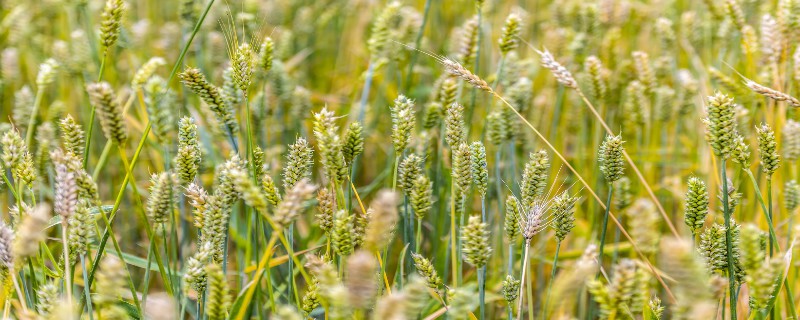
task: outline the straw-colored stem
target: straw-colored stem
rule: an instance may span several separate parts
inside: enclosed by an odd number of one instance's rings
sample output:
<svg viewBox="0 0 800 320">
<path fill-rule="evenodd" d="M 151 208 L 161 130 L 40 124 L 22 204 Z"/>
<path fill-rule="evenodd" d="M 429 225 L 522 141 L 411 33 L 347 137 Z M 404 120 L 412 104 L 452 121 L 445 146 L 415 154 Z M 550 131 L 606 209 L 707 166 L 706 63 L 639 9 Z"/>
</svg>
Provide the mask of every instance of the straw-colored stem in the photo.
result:
<svg viewBox="0 0 800 320">
<path fill-rule="evenodd" d="M 11 276 L 13 284 L 17 293 L 18 299 L 20 300 L 20 304 L 25 313 L 29 312 L 28 311 L 27 302 L 25 298 L 25 296 L 21 288 L 17 279 L 17 276 L 13 275 L 13 271 L 11 275 Z"/>
<path fill-rule="evenodd" d="M 517 311 L 517 320 L 522 320 L 522 307 L 524 298 L 523 295 L 523 291 L 526 286 L 526 280 L 527 268 L 529 248 L 530 245 L 527 239 L 524 247 L 523 262 L 521 272 L 521 277 L 518 298 L 519 299 Z"/>
<path fill-rule="evenodd" d="M 72 302 L 72 276 L 70 270 L 71 270 L 69 258 L 69 246 L 67 238 L 68 228 L 68 220 L 65 216 L 62 219 L 62 227 L 63 257 L 65 262 L 64 266 L 65 280 L 65 286 L 67 293 L 67 302 L 71 304 Z"/>
</svg>

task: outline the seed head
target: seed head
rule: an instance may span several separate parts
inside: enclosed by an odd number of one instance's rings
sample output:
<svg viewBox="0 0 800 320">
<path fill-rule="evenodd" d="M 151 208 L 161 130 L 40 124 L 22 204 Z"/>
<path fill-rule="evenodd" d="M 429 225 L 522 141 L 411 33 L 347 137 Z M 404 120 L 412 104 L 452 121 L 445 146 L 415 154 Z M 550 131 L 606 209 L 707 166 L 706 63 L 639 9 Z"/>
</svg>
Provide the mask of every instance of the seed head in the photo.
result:
<svg viewBox="0 0 800 320">
<path fill-rule="evenodd" d="M 371 204 L 371 208 L 373 211 L 369 216 L 369 222 L 365 234 L 364 240 L 365 248 L 371 251 L 379 250 L 388 244 L 391 239 L 393 231 L 399 218 L 397 206 L 398 202 L 398 195 L 392 191 L 386 190 L 381 190 Z"/>
<path fill-rule="evenodd" d="M 578 89 L 577 83 L 569 70 L 568 70 L 555 60 L 555 59 L 549 51 L 545 49 L 543 52 L 536 50 L 536 51 L 541 57 L 541 62 L 542 66 L 551 71 L 558 82 L 568 88 L 574 89 Z"/>
<path fill-rule="evenodd" d="M 208 279 L 208 298 L 205 312 L 208 316 L 209 320 L 222 320 L 227 319 L 228 310 L 231 304 L 231 297 L 226 279 L 222 269 L 218 264 L 211 264 L 205 267 Z"/>
<path fill-rule="evenodd" d="M 301 308 L 305 313 L 307 315 L 311 313 L 316 307 L 320 305 L 319 298 L 317 294 L 319 282 L 314 276 L 309 283 L 306 288 L 306 292 L 303 296 Z"/>
<path fill-rule="evenodd" d="M 44 204 L 40 204 L 32 210 L 23 218 L 17 230 L 13 244 L 12 251 L 14 257 L 18 263 L 24 263 L 25 259 L 32 257 L 39 253 L 39 244 L 46 240 L 46 230 L 50 217 L 51 206 Z"/>
<path fill-rule="evenodd" d="M 458 91 L 458 84 L 456 80 L 451 77 L 447 77 L 442 81 L 440 90 L 439 95 L 439 101 L 444 108 L 449 108 L 452 104 L 456 103 Z"/>
<path fill-rule="evenodd" d="M 616 209 L 622 211 L 629 207 L 632 202 L 633 192 L 631 189 L 631 184 L 630 180 L 626 177 L 622 177 L 615 183 L 614 194 L 613 196 L 614 200 L 614 205 Z"/>
<path fill-rule="evenodd" d="M 506 212 L 504 222 L 504 229 L 506 237 L 511 245 L 515 243 L 520 232 L 520 215 L 519 208 L 520 210 L 520 205 L 517 200 L 517 198 L 512 195 L 508 195 L 506 202 Z"/>
<path fill-rule="evenodd" d="M 306 179 L 302 179 L 295 184 L 290 190 L 286 192 L 285 198 L 279 205 L 274 215 L 273 220 L 278 228 L 286 227 L 290 225 L 294 219 L 302 213 L 304 202 L 309 199 L 317 188 L 317 186 L 312 184 Z"/>
<path fill-rule="evenodd" d="M 794 180 L 790 180 L 785 183 L 783 196 L 784 200 L 784 207 L 791 215 L 800 203 L 800 185 Z"/>
<path fill-rule="evenodd" d="M 445 133 L 446 141 L 452 150 L 457 147 L 466 140 L 466 135 L 464 127 L 463 110 L 464 112 L 463 106 L 457 103 L 449 104 L 446 111 L 445 122 Z"/>
<path fill-rule="evenodd" d="M 602 284 L 599 280 L 593 280 L 588 283 L 588 289 L 592 294 L 595 301 L 600 307 L 601 317 L 605 318 L 612 314 L 626 312 L 623 310 L 642 310 L 647 291 L 648 279 L 646 272 L 637 266 L 633 260 L 627 259 L 622 259 L 619 264 L 614 267 L 613 276 L 610 284 L 606 285 Z"/>
<path fill-rule="evenodd" d="M 209 196 L 205 189 L 197 184 L 193 182 L 186 187 L 185 194 L 186 198 L 189 199 L 189 204 L 194 208 L 193 212 L 194 220 L 193 220 L 195 227 L 202 230 L 204 225 L 203 221 L 207 203 Z"/>
<path fill-rule="evenodd" d="M 200 148 L 197 127 L 192 117 L 182 117 L 179 123 L 178 146 L 178 153 L 174 161 L 176 166 L 176 171 L 182 184 L 187 184 L 192 182 L 196 177 L 201 161 L 202 152 Z"/>
<path fill-rule="evenodd" d="M 526 163 L 521 182 L 520 184 L 522 203 L 523 207 L 528 207 L 532 206 L 536 199 L 544 195 L 545 190 L 547 186 L 547 182 L 550 168 L 550 160 L 549 156 L 545 150 L 540 150 L 529 154 L 530 161 Z"/>
<path fill-rule="evenodd" d="M 81 257 L 87 253 L 94 233 L 94 218 L 90 212 L 89 209 L 91 202 L 84 200 L 79 202 L 75 212 L 69 219 L 68 240 L 70 259 L 71 262 L 77 262 Z"/>
<path fill-rule="evenodd" d="M 773 298 L 773 293 L 778 285 L 780 280 L 783 276 L 783 271 L 785 268 L 784 262 L 780 259 L 772 259 L 762 263 L 761 267 L 755 272 L 747 276 L 746 282 L 749 284 L 750 292 L 750 303 L 752 310 L 761 310 L 768 306 L 769 301 Z"/>
<path fill-rule="evenodd" d="M 233 78 L 235 83 L 239 90 L 246 92 L 250 85 L 252 80 L 253 58 L 254 54 L 249 44 L 245 42 L 240 45 L 236 49 L 232 57 Z"/>
<path fill-rule="evenodd" d="M 696 234 L 699 229 L 703 227 L 708 210 L 709 202 L 709 195 L 705 184 L 699 177 L 691 177 L 688 181 L 688 188 L 685 199 L 684 220 L 686 224 L 691 230 L 692 234 Z"/>
<path fill-rule="evenodd" d="M 460 36 L 457 56 L 459 61 L 467 68 L 464 69 L 471 69 L 474 64 L 476 56 L 479 30 L 478 20 L 478 16 L 474 16 L 463 23 L 460 29 Z"/>
<path fill-rule="evenodd" d="M 286 166 L 283 171 L 283 182 L 284 190 L 291 190 L 298 181 L 311 175 L 311 167 L 313 164 L 313 151 L 304 138 L 299 137 L 294 144 L 290 145 L 287 157 Z"/>
<path fill-rule="evenodd" d="M 138 69 L 133 78 L 131 85 L 132 89 L 135 91 L 141 88 L 148 80 L 148 79 L 154 75 L 157 68 L 165 65 L 166 61 L 160 57 L 153 57 Z"/>
<path fill-rule="evenodd" d="M 353 239 L 353 229 L 352 216 L 347 215 L 346 211 L 340 210 L 335 215 L 331 237 L 331 242 L 334 249 L 339 256 L 347 256 L 351 254 L 354 248 Z"/>
<path fill-rule="evenodd" d="M 364 250 L 359 250 L 347 258 L 347 276 L 345 279 L 345 285 L 348 290 L 350 299 L 349 300 L 356 309 L 362 309 L 372 304 L 376 296 L 378 287 L 377 282 L 377 275 L 376 271 L 378 267 L 374 255 Z"/>
<path fill-rule="evenodd" d="M 316 221 L 321 230 L 327 234 L 329 234 L 333 227 L 334 213 L 336 211 L 335 194 L 331 192 L 326 188 L 323 188 L 318 191 L 317 198 L 318 203 L 317 208 L 317 214 L 315 215 Z"/>
<path fill-rule="evenodd" d="M 443 116 L 443 105 L 439 102 L 432 101 L 426 104 L 424 108 L 423 125 L 423 129 L 428 130 L 434 129 L 439 127 L 441 120 Z"/>
<path fill-rule="evenodd" d="M 162 224 L 167 223 L 170 219 L 176 203 L 175 198 L 178 194 L 176 188 L 177 184 L 177 178 L 175 174 L 170 172 L 162 172 L 151 176 L 151 185 L 149 190 L 150 194 L 147 201 L 146 210 L 147 214 L 155 224 Z"/>
<path fill-rule="evenodd" d="M 623 157 L 624 147 L 621 145 L 625 142 L 622 139 L 621 135 L 613 136 L 615 135 L 608 135 L 601 146 L 599 152 L 600 169 L 608 183 L 612 183 L 620 179 L 624 174 L 624 161 Z"/>
<path fill-rule="evenodd" d="M 372 33 L 368 41 L 368 47 L 371 55 L 371 59 L 376 59 L 384 57 L 389 52 L 386 52 L 386 46 L 389 40 L 391 33 L 391 27 L 399 12 L 402 6 L 401 2 L 393 1 L 387 5 L 376 19 L 372 27 Z"/>
<path fill-rule="evenodd" d="M 188 292 L 191 289 L 196 291 L 198 295 L 202 295 L 206 288 L 207 284 L 207 275 L 205 267 L 207 265 L 211 262 L 211 257 L 213 249 L 213 245 L 209 242 L 205 242 L 193 256 L 188 259 L 184 275 L 183 280 L 185 286 L 184 290 Z"/>
<path fill-rule="evenodd" d="M 431 209 L 432 203 L 432 188 L 433 184 L 427 176 L 423 174 L 419 174 L 413 182 L 413 185 L 409 194 L 409 201 L 416 217 L 419 220 L 424 219 Z"/>
<path fill-rule="evenodd" d="M 258 65 L 265 74 L 270 71 L 272 67 L 273 63 L 275 43 L 271 37 L 266 37 L 263 42 L 261 46 L 259 58 Z"/>
<path fill-rule="evenodd" d="M 466 68 L 457 62 L 449 59 L 444 59 L 440 61 L 444 66 L 446 71 L 453 76 L 460 78 L 477 89 L 488 92 L 493 92 L 493 91 L 486 81 L 474 74 Z"/>
<path fill-rule="evenodd" d="M 733 140 L 734 146 L 731 154 L 733 161 L 740 164 L 744 168 L 748 167 L 750 163 L 750 153 L 748 144 L 745 142 L 744 137 L 737 133 L 735 133 Z"/>
<path fill-rule="evenodd" d="M 486 122 L 487 132 L 487 136 L 489 140 L 493 145 L 498 146 L 502 145 L 505 141 L 508 134 L 506 131 L 508 124 L 504 122 L 506 120 L 501 111 L 495 111 L 487 115 Z"/>
<path fill-rule="evenodd" d="M 637 51 L 632 53 L 637 80 L 641 82 L 644 86 L 646 92 L 650 94 L 653 90 L 656 83 L 656 76 L 652 69 L 650 62 L 649 56 L 645 52 Z"/>
<path fill-rule="evenodd" d="M 354 122 L 350 124 L 345 136 L 346 136 L 344 144 L 342 147 L 342 152 L 344 156 L 345 163 L 349 166 L 352 165 L 354 159 L 364 151 L 364 144 L 363 129 L 361 124 L 357 122 Z"/>
<path fill-rule="evenodd" d="M 463 252 L 465 261 L 478 268 L 485 266 L 492 252 L 492 248 L 489 245 L 489 232 L 485 223 L 481 222 L 481 218 L 478 216 L 471 216 L 466 226 L 462 227 Z"/>
<path fill-rule="evenodd" d="M 39 287 L 36 294 L 37 294 L 38 302 L 36 306 L 37 311 L 39 315 L 47 318 L 56 307 L 59 302 L 59 288 L 55 282 L 49 282 Z"/>
<path fill-rule="evenodd" d="M 4 223 L 0 223 L 0 264 L 5 267 L 6 271 L 13 269 L 14 265 L 14 257 L 12 251 L 12 244 L 14 241 L 14 232 L 9 226 Z"/>
<path fill-rule="evenodd" d="M 412 131 L 413 131 L 415 122 L 414 101 L 409 99 L 403 95 L 399 95 L 395 100 L 392 109 L 391 107 L 392 129 L 392 137 L 396 154 L 401 154 L 407 146 L 410 140 Z"/>
<path fill-rule="evenodd" d="M 504 55 L 511 51 L 516 49 L 519 44 L 519 36 L 521 28 L 521 19 L 517 13 L 511 13 L 507 18 L 504 25 L 501 38 L 499 40 L 499 45 L 501 53 Z"/>
<path fill-rule="evenodd" d="M 54 59 L 50 58 L 40 65 L 36 80 L 38 90 L 43 90 L 52 83 L 59 70 L 60 66 L 58 62 Z"/>
<path fill-rule="evenodd" d="M 123 119 L 122 109 L 111 86 L 105 81 L 100 83 L 94 83 L 87 85 L 87 90 L 92 104 L 96 109 L 104 133 L 107 139 L 111 140 L 118 144 L 123 144 L 127 139 L 127 128 Z"/>
<path fill-rule="evenodd" d="M 281 200 L 281 197 L 276 186 L 274 181 L 270 175 L 266 173 L 262 175 L 261 184 L 262 190 L 266 197 L 268 203 L 273 206 L 278 206 Z"/>
<path fill-rule="evenodd" d="M 777 144 L 774 133 L 768 124 L 762 123 L 761 125 L 756 127 L 757 137 L 760 157 L 761 161 L 762 171 L 767 174 L 767 179 L 770 179 L 772 175 L 780 166 L 780 157 L 777 151 Z"/>
<path fill-rule="evenodd" d="M 552 225 L 553 228 L 558 241 L 563 241 L 566 236 L 575 226 L 574 222 L 575 220 L 574 214 L 575 208 L 575 204 L 579 198 L 571 197 L 566 191 L 552 200 L 551 210 L 553 218 Z"/>
<path fill-rule="evenodd" d="M 438 292 L 443 283 L 434 266 L 429 260 L 420 254 L 416 253 L 411 253 L 412 258 L 415 264 L 416 269 L 418 274 L 424 279 L 426 284 L 429 288 L 433 289 Z"/>
<path fill-rule="evenodd" d="M 605 98 L 607 91 L 607 78 L 605 74 L 605 70 L 600 59 L 595 56 L 588 56 L 584 64 L 584 67 L 590 78 L 590 93 L 596 100 L 601 101 Z"/>
<path fill-rule="evenodd" d="M 724 225 L 718 224 L 714 224 L 703 232 L 700 237 L 698 251 L 703 258 L 709 270 L 716 272 L 727 272 L 728 268 L 728 261 L 726 241 L 726 229 Z M 739 243 L 739 226 L 732 221 L 731 238 L 733 251 L 732 252 L 734 265 L 733 267 L 737 282 L 744 281 L 745 271 L 740 259 L 741 253 Z"/>
<path fill-rule="evenodd" d="M 753 274 L 764 262 L 766 254 L 767 239 L 768 235 L 753 224 L 749 223 L 741 226 L 741 259 L 743 268 L 747 271 L 748 274 Z"/>
<path fill-rule="evenodd" d="M 56 176 L 55 179 L 55 185 L 54 208 L 56 213 L 64 219 L 69 218 L 75 212 L 78 201 L 78 190 L 76 173 L 71 170 L 68 157 L 58 148 L 50 155 L 54 162 Z"/>
<path fill-rule="evenodd" d="M 502 290 L 503 296 L 507 303 L 511 303 L 517 299 L 519 295 L 519 288 L 521 283 L 520 280 L 515 279 L 512 275 L 508 275 L 503 282 Z"/>
<path fill-rule="evenodd" d="M 230 135 L 234 135 L 239 131 L 238 123 L 235 118 L 232 107 L 225 103 L 224 96 L 219 88 L 208 82 L 199 69 L 193 68 L 187 68 L 178 75 L 184 85 L 197 95 L 207 104 L 214 114 L 216 119 Z"/>
<path fill-rule="evenodd" d="M 423 159 L 415 154 L 410 154 L 405 157 L 398 167 L 398 177 L 399 183 L 403 191 L 409 196 L 412 191 L 414 186 L 414 180 L 422 173 Z"/>
<path fill-rule="evenodd" d="M 62 140 L 64 149 L 66 152 L 70 152 L 81 158 L 83 157 L 84 147 L 85 143 L 84 132 L 82 129 L 81 125 L 76 122 L 70 114 L 65 117 L 59 123 L 62 134 Z"/>
<path fill-rule="evenodd" d="M 480 196 L 485 198 L 488 187 L 488 171 L 486 157 L 486 151 L 484 145 L 479 141 L 471 143 L 470 147 L 472 155 L 471 160 L 471 165 L 473 181 Z"/>
<path fill-rule="evenodd" d="M 107 0 L 101 16 L 101 24 L 100 28 L 101 38 L 101 42 L 106 51 L 107 50 L 114 45 L 117 41 L 120 32 L 122 15 L 123 15 L 127 7 L 123 0 Z"/>
<path fill-rule="evenodd" d="M 786 102 L 789 106 L 796 107 L 800 107 L 800 100 L 794 97 L 787 94 L 767 87 L 759 84 L 751 80 L 746 79 L 744 84 L 754 92 L 776 101 L 781 101 Z"/>
<path fill-rule="evenodd" d="M 99 309 L 103 311 L 109 308 L 113 308 L 120 297 L 121 293 L 125 290 L 126 284 L 125 280 L 127 276 L 123 266 L 119 259 L 113 256 L 108 255 L 101 261 L 95 284 L 95 294 L 92 296 L 94 305 Z M 105 312 L 100 313 L 105 315 Z"/>
<path fill-rule="evenodd" d="M 453 150 L 452 157 L 452 171 L 451 175 L 453 180 L 454 180 L 461 199 L 465 198 L 473 182 L 471 169 L 471 158 L 472 156 L 470 148 L 466 143 L 462 143 Z"/>
<path fill-rule="evenodd" d="M 630 225 L 630 236 L 637 244 L 641 252 L 647 255 L 656 253 L 660 239 L 659 225 L 660 221 L 655 205 L 648 199 L 641 198 L 636 200 L 631 208 L 625 212 Z"/>
<path fill-rule="evenodd" d="M 785 124 L 783 130 L 783 141 L 782 139 L 784 153 L 783 153 L 786 160 L 791 162 L 800 158 L 800 122 L 789 119 Z"/>
</svg>

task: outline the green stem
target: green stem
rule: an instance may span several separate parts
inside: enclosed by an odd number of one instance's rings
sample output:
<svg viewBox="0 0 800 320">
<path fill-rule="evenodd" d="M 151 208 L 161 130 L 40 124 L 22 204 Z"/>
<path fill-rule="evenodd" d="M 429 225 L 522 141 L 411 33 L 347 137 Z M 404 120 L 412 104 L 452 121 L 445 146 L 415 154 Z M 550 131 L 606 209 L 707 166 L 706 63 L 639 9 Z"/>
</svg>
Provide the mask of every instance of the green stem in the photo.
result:
<svg viewBox="0 0 800 320">
<path fill-rule="evenodd" d="M 720 164 L 722 187 L 724 221 L 726 229 L 726 245 L 727 253 L 728 271 L 730 299 L 730 309 L 731 319 L 737 319 L 736 314 L 737 301 L 735 287 L 735 272 L 733 266 L 734 265 L 733 258 L 733 251 L 731 233 L 731 213 L 729 207 L 727 178 L 726 167 L 726 159 L 721 157 L 721 166 Z"/>
<path fill-rule="evenodd" d="M 770 232 L 774 231 L 772 224 L 773 213 L 772 198 L 772 176 L 768 175 L 766 180 L 767 182 L 767 207 L 768 211 L 767 214 Z M 774 243 L 772 237 L 769 237 L 768 242 L 769 252 L 769 256 L 772 257 L 774 249 L 773 250 Z"/>
<path fill-rule="evenodd" d="M 90 119 L 88 125 L 86 138 L 84 150 L 84 158 L 83 160 L 84 168 L 87 168 L 88 162 L 88 156 L 90 152 L 90 148 L 92 137 L 94 130 L 94 124 L 96 116 L 96 109 L 94 105 L 90 103 Z M 102 78 L 105 67 L 108 54 L 106 49 L 103 54 L 97 81 L 99 82 Z"/>
<path fill-rule="evenodd" d="M 32 144 L 34 133 L 34 129 L 35 125 L 42 99 L 43 95 L 43 88 L 39 87 L 37 90 L 35 97 L 34 103 L 28 124 L 27 128 L 26 135 L 25 143 L 28 148 L 32 148 Z"/>
<path fill-rule="evenodd" d="M 422 219 L 418 218 L 417 220 L 416 233 L 416 237 L 415 235 L 416 242 L 415 253 L 419 253 L 421 248 L 421 235 L 422 227 L 421 229 L 422 223 Z"/>
<path fill-rule="evenodd" d="M 543 318 L 547 318 L 547 308 L 549 304 L 549 300 L 552 292 L 552 287 L 557 271 L 558 261 L 560 250 L 561 244 L 561 240 L 557 240 L 557 245 L 554 257 L 550 281 L 548 285 L 548 289 L 545 301 L 545 303 L 542 308 L 542 312 Z"/>
<path fill-rule="evenodd" d="M 604 214 L 603 219 L 603 223 L 601 228 L 601 232 L 599 250 L 599 257 L 598 255 L 600 269 L 602 269 L 603 264 L 604 250 L 605 241 L 607 229 L 610 205 L 613 193 L 613 184 L 609 182 L 609 188 L 607 200 L 605 206 Z"/>
<path fill-rule="evenodd" d="M 92 177 L 94 181 L 97 181 L 101 172 L 107 161 L 113 144 L 112 140 L 108 140 L 105 145 L 97 164 L 93 172 Z"/>
<path fill-rule="evenodd" d="M 92 303 L 90 297 L 90 288 L 86 287 L 84 287 L 84 298 L 86 299 L 86 303 L 88 315 L 90 320 L 94 319 L 93 318 L 93 308 Z M 85 255 L 81 255 L 81 261 L 83 273 L 83 279 L 84 283 L 88 283 L 88 276 L 86 266 L 86 262 Z"/>
</svg>

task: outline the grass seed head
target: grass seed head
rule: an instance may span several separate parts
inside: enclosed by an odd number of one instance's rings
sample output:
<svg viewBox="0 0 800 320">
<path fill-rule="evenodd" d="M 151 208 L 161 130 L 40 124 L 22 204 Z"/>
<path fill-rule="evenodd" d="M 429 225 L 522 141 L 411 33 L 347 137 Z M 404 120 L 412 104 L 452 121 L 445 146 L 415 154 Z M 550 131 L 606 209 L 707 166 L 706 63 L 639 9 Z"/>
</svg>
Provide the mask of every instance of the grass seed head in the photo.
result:
<svg viewBox="0 0 800 320">
<path fill-rule="evenodd" d="M 777 144 L 774 132 L 768 124 L 762 123 L 761 125 L 756 127 L 757 136 L 760 159 L 761 161 L 762 171 L 767 174 L 767 179 L 770 179 L 773 174 L 780 166 L 780 156 L 777 150 Z"/>
</svg>

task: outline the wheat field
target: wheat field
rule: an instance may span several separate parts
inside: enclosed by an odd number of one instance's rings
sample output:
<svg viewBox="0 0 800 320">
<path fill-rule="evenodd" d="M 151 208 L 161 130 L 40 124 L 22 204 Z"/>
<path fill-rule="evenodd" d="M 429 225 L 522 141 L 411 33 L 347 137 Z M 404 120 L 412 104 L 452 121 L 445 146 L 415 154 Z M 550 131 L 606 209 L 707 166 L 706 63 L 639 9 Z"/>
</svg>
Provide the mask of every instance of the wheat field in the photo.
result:
<svg viewBox="0 0 800 320">
<path fill-rule="evenodd" d="M 800 272 L 794 249 L 800 230 L 795 217 L 800 201 L 800 37 L 800 0 L 565 0 L 561 1 L 413 0 L 0 0 L 0 207 L 0 304 L 3 319 L 370 319 L 383 320 L 420 319 L 798 319 Z"/>
</svg>

